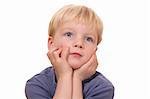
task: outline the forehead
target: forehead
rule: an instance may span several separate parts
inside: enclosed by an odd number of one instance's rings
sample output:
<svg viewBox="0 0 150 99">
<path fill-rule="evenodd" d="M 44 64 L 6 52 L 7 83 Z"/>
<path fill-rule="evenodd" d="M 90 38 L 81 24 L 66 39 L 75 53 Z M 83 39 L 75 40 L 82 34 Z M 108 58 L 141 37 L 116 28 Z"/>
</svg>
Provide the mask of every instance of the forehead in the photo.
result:
<svg viewBox="0 0 150 99">
<path fill-rule="evenodd" d="M 66 30 L 64 29 L 68 30 L 72 30 L 76 32 L 86 33 L 87 34 L 96 35 L 96 37 L 98 33 L 97 33 L 96 29 L 87 24 L 81 22 L 75 21 L 70 21 L 72 22 L 67 22 L 60 24 L 59 28 L 62 30 Z"/>
</svg>

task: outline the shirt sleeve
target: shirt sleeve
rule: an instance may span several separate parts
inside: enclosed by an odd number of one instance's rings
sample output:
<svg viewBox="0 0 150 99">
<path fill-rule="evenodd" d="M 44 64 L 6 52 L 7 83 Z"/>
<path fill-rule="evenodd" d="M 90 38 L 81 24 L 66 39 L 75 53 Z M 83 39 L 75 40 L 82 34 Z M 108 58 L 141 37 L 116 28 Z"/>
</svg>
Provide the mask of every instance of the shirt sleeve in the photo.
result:
<svg viewBox="0 0 150 99">
<path fill-rule="evenodd" d="M 89 93 L 91 94 L 83 99 L 113 99 L 114 95 L 114 87 L 112 86 L 108 87 L 100 88 L 96 88 L 95 91 L 94 89 L 92 93 Z"/>
<path fill-rule="evenodd" d="M 49 96 L 48 91 L 45 87 L 42 82 L 41 82 L 37 79 L 33 78 L 35 79 L 28 80 L 26 84 L 25 91 L 25 92 L 27 99 L 52 99 L 52 97 L 50 97 L 50 94 Z"/>
<path fill-rule="evenodd" d="M 114 95 L 114 87 L 112 83 L 105 77 L 100 73 L 96 73 L 94 77 L 93 75 L 93 79 L 91 76 L 91 80 L 87 81 L 86 80 L 83 84 L 83 93 L 84 99 L 113 99 Z"/>
</svg>

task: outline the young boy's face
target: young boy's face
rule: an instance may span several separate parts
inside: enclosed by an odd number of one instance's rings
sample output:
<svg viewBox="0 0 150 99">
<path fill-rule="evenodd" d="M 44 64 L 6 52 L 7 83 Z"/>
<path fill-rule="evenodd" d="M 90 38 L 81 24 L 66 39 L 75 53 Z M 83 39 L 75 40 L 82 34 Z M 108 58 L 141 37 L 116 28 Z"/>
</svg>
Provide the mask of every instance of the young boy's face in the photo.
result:
<svg viewBox="0 0 150 99">
<path fill-rule="evenodd" d="M 63 48 L 68 47 L 69 49 L 68 55 L 68 59 L 67 59 L 70 66 L 74 69 L 76 69 L 80 67 L 84 64 L 89 60 L 96 50 L 97 48 L 97 44 L 98 36 L 96 31 L 91 29 L 88 25 L 83 24 L 79 23 L 77 23 L 73 21 L 74 22 L 69 22 L 65 23 L 59 27 L 58 28 L 54 36 L 51 40 L 54 44 L 55 46 L 59 48 Z"/>
</svg>

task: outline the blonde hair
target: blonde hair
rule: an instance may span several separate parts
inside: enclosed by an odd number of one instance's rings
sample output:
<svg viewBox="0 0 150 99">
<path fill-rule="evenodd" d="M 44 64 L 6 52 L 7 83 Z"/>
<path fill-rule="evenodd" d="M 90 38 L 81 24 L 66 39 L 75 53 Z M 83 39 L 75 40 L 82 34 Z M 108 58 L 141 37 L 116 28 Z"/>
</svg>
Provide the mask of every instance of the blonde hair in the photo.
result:
<svg viewBox="0 0 150 99">
<path fill-rule="evenodd" d="M 98 40 L 97 44 L 99 44 L 102 39 L 103 24 L 101 20 L 92 9 L 87 7 L 83 5 L 74 5 L 70 4 L 72 5 L 67 5 L 62 8 L 55 13 L 52 18 L 49 24 L 48 35 L 53 37 L 55 34 L 57 28 L 62 24 L 66 22 L 73 21 L 75 20 L 76 21 L 80 23 L 87 24 L 89 26 L 90 26 L 91 29 L 95 29 L 98 35 Z"/>
</svg>

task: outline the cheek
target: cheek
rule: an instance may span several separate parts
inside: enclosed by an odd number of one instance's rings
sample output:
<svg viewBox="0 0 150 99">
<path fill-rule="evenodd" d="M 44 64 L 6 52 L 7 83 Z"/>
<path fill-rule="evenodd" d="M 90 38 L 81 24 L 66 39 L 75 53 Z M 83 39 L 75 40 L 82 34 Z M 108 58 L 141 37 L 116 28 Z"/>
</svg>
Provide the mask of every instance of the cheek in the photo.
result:
<svg viewBox="0 0 150 99">
<path fill-rule="evenodd" d="M 62 48 L 66 48 L 70 46 L 69 45 L 67 42 L 63 42 L 61 45 Z"/>
<path fill-rule="evenodd" d="M 85 53 L 84 54 L 86 55 L 86 59 L 89 59 L 96 51 L 96 47 L 89 47 L 84 51 Z M 88 54 L 87 55 L 87 53 L 88 53 Z"/>
<path fill-rule="evenodd" d="M 88 54 L 94 54 L 92 53 L 96 52 L 97 46 L 93 45 L 94 46 L 87 46 L 86 52 L 90 53 Z"/>
<path fill-rule="evenodd" d="M 63 40 L 58 40 L 53 44 L 57 47 L 60 48 L 64 48 L 69 47 L 69 42 L 67 42 Z"/>
</svg>

